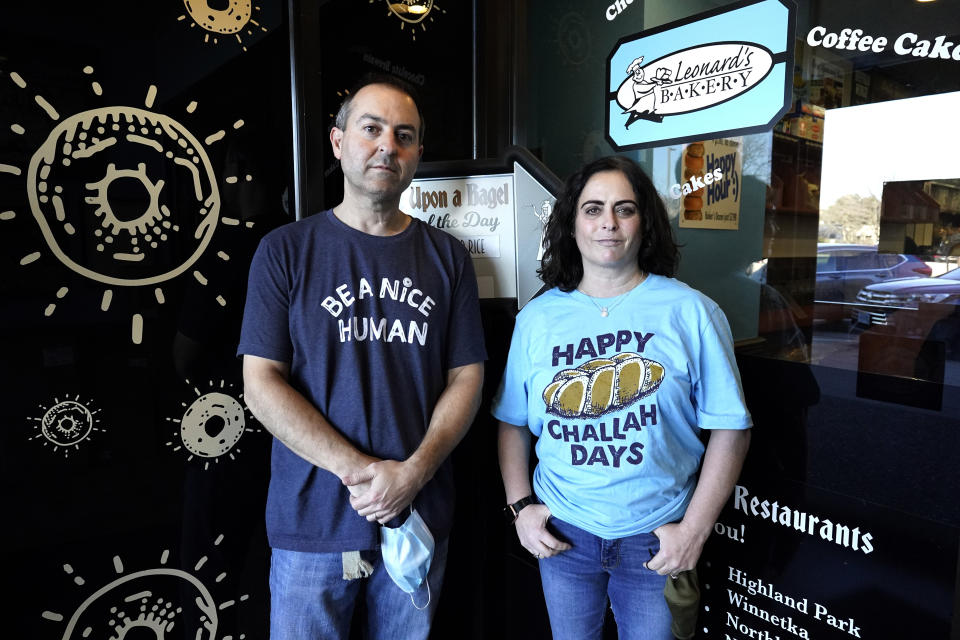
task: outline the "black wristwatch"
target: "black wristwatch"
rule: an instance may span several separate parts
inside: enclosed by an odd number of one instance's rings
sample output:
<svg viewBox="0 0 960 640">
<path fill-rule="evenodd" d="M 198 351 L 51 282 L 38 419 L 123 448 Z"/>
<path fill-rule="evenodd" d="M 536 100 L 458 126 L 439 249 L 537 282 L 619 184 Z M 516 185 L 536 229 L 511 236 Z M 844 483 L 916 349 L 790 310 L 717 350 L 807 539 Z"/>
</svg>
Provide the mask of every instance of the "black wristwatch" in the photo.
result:
<svg viewBox="0 0 960 640">
<path fill-rule="evenodd" d="M 539 503 L 533 495 L 529 495 L 511 504 L 506 505 L 503 509 L 503 513 L 509 524 L 511 524 L 515 522 L 521 510 L 528 505 Z"/>
</svg>

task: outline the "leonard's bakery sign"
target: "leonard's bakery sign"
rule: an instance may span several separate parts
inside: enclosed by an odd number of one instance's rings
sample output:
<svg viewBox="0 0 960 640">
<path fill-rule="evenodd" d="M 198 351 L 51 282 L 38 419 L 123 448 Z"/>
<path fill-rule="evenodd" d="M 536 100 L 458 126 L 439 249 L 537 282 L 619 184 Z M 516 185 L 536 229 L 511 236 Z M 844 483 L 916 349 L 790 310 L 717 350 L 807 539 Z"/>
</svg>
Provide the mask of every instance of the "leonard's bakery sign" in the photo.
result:
<svg viewBox="0 0 960 640">
<path fill-rule="evenodd" d="M 749 0 L 620 39 L 606 60 L 607 87 L 606 132 L 609 142 L 619 151 L 690 141 L 768 131 L 791 107 L 796 7 L 790 0 Z"/>
</svg>

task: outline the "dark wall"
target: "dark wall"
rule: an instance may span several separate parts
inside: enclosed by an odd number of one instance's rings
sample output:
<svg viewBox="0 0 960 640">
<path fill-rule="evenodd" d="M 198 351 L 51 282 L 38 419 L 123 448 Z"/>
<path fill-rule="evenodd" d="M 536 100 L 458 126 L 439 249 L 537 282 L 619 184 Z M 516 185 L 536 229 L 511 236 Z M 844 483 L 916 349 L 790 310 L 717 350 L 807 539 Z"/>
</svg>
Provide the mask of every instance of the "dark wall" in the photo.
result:
<svg viewBox="0 0 960 640">
<path fill-rule="evenodd" d="M 164 638 L 191 637 L 202 624 L 195 600 L 218 605 L 215 637 L 266 637 L 266 549 L 263 518 L 270 438 L 246 410 L 235 349 L 250 257 L 263 233 L 291 218 L 284 208 L 291 174 L 289 66 L 286 19 L 280 3 L 265 3 L 234 22 L 207 25 L 236 33 L 212 32 L 181 3 L 5 4 L 0 11 L 0 286 L 1 471 L 7 514 L 2 547 L 7 618 L 2 635 L 9 637 L 78 637 L 89 626 L 97 638 L 129 628 L 141 605 L 124 601 L 132 592 L 149 593 L 148 602 L 182 603 L 181 613 L 158 606 L 167 617 L 150 623 L 155 630 L 174 621 Z"/>
<path fill-rule="evenodd" d="M 426 124 L 422 162 L 462 160 L 474 157 L 474 2 L 429 3 L 432 8 L 412 23 L 381 2 L 358 3 L 351 0 L 329 0 L 316 6 L 311 3 L 298 3 L 295 44 L 298 53 L 295 72 L 298 85 L 298 112 L 301 141 L 300 155 L 304 197 L 302 215 L 309 215 L 338 204 L 342 197 L 342 177 L 329 145 L 329 131 L 341 103 L 358 81 L 367 74 L 387 74 L 406 80 L 418 93 Z"/>
</svg>

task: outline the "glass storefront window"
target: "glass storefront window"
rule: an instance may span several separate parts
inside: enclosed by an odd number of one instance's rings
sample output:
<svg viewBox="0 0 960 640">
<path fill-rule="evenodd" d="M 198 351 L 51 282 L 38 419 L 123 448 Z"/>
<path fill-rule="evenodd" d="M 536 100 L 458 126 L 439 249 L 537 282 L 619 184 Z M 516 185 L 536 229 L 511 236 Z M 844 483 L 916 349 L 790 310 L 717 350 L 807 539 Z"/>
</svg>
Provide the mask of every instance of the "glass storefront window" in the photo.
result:
<svg viewBox="0 0 960 640">
<path fill-rule="evenodd" d="M 861 3 L 798 3 L 791 108 L 767 133 L 732 137 L 740 152 L 739 223 L 735 230 L 705 230 L 684 227 L 685 199 L 673 197 L 670 186 L 684 182 L 685 143 L 624 152 L 644 164 L 668 206 L 684 251 L 679 277 L 716 299 L 726 311 L 736 339 L 753 353 L 856 371 L 862 369 L 861 352 L 876 334 L 915 344 L 914 352 L 943 356 L 943 367 L 914 362 L 901 368 L 898 375 L 944 374 L 931 382 L 960 384 L 960 289 L 954 274 L 960 253 L 960 179 L 953 159 L 958 135 L 950 130 L 951 115 L 960 109 L 960 46 L 946 34 L 960 32 L 960 15 L 944 2 L 890 2 L 865 10 Z M 593 158 L 615 152 L 604 132 L 604 63 L 619 39 L 718 8 L 717 3 L 692 1 L 679 4 L 646 0 L 585 9 L 572 3 L 530 2 L 527 23 L 527 88 L 520 110 L 529 115 L 518 139 L 563 177 Z"/>
<path fill-rule="evenodd" d="M 960 107 L 960 41 L 960 11 L 949 1 L 814 2 L 796 1 L 796 33 L 787 112 L 762 132 L 743 135 L 717 127 L 722 139 L 689 141 L 621 152 L 642 162 L 664 200 L 682 247 L 680 278 L 717 301 L 728 317 L 735 338 L 743 388 L 754 420 L 751 447 L 733 498 L 719 518 L 698 569 L 705 584 L 697 638 L 783 636 L 784 630 L 756 618 L 766 611 L 798 625 L 788 635 L 819 637 L 946 637 L 955 620 L 958 508 L 956 462 L 960 449 L 960 167 L 955 159 L 960 137 L 953 122 Z M 587 8 L 564 0 L 527 2 L 524 126 L 518 138 L 561 177 L 598 156 L 617 152 L 607 137 L 605 116 L 616 81 L 607 86 L 606 63 L 621 39 L 646 39 L 673 29 L 676 23 L 700 25 L 703 39 L 649 54 L 650 64 L 686 47 L 739 39 L 735 33 L 704 28 L 706 17 L 747 3 L 649 0 L 620 0 Z M 730 228 L 696 228 L 701 213 L 698 198 L 676 197 L 672 187 L 689 179 L 690 155 L 707 159 L 709 146 L 737 153 L 737 222 Z M 827 628 L 819 615 L 764 599 L 759 583 L 777 595 L 786 594 L 845 616 L 846 629 Z M 839 550 L 828 541 L 830 531 L 869 533 L 869 550 L 843 538 Z"/>
</svg>

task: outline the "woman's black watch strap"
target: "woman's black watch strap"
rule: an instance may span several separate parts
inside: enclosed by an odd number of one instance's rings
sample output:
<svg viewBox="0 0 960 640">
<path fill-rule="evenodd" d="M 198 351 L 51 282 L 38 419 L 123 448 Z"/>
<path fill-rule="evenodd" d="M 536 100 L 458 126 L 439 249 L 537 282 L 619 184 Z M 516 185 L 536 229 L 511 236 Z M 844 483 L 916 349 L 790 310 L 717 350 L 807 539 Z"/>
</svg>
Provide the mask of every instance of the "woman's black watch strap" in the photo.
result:
<svg viewBox="0 0 960 640">
<path fill-rule="evenodd" d="M 529 495 L 511 504 L 506 505 L 503 509 L 504 515 L 510 525 L 515 522 L 521 510 L 528 505 L 539 503 L 533 495 Z"/>
</svg>

